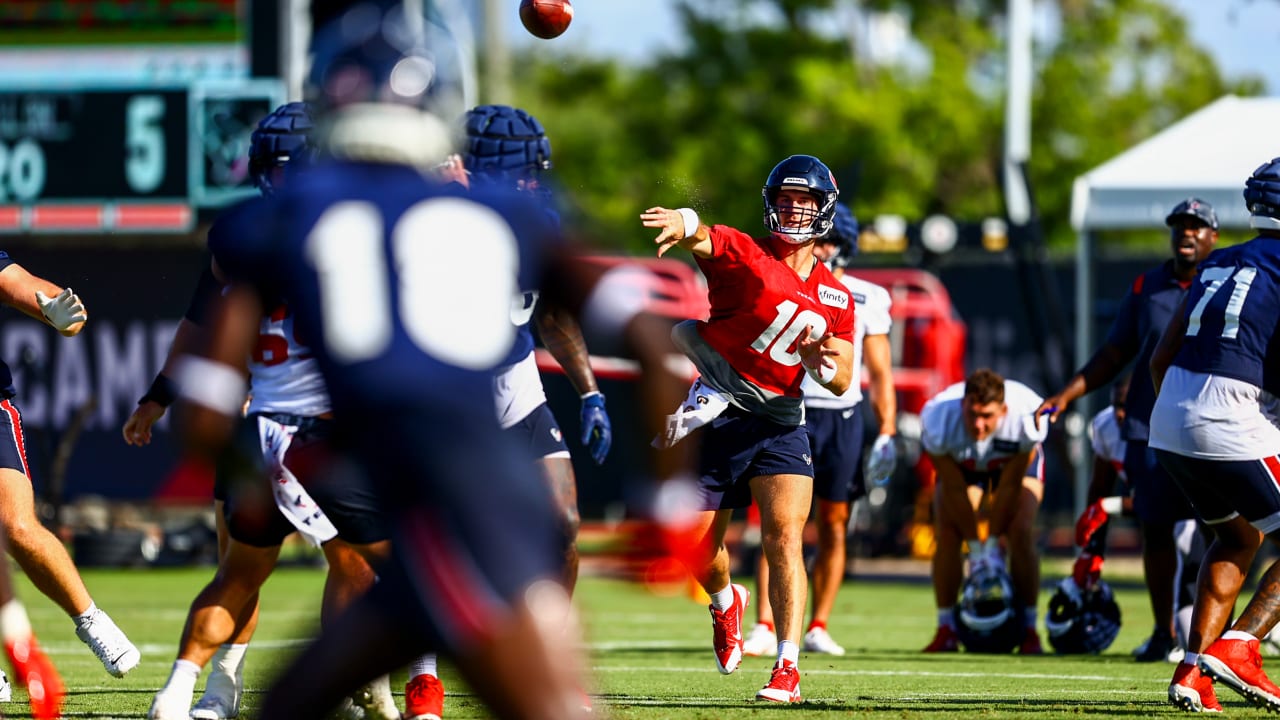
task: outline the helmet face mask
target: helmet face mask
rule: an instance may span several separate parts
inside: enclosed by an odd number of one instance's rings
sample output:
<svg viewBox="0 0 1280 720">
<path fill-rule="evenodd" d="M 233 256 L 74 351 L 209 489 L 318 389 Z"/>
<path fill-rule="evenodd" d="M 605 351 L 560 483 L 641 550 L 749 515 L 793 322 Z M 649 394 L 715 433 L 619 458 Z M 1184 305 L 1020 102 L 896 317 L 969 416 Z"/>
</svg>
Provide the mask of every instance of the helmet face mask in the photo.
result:
<svg viewBox="0 0 1280 720">
<path fill-rule="evenodd" d="M 1011 579 L 1006 571 L 997 567 L 988 567 L 971 574 L 964 582 L 960 601 L 955 608 L 956 628 L 960 641 L 967 652 L 997 654 L 1009 653 L 1022 642 L 1025 630 L 1024 613 L 1014 593 Z"/>
<path fill-rule="evenodd" d="M 1251 216 L 1250 224 L 1254 229 L 1280 231 L 1280 156 L 1260 165 L 1247 180 L 1243 193 L 1246 204 Z"/>
<path fill-rule="evenodd" d="M 1049 602 L 1045 617 L 1045 625 L 1050 643 L 1058 654 L 1097 654 L 1107 649 L 1118 635 L 1121 625 L 1121 612 L 1111 589 L 1105 582 L 1100 580 L 1096 588 L 1086 591 L 1080 590 L 1069 576 L 1061 581 Z"/>
<path fill-rule="evenodd" d="M 541 174 L 551 168 L 551 146 L 541 123 L 526 111 L 506 105 L 482 105 L 469 110 L 464 118 L 465 132 L 463 159 L 464 165 L 474 178 L 510 189 L 539 192 Z"/>
<path fill-rule="evenodd" d="M 836 202 L 839 194 L 833 175 L 827 166 L 815 157 L 807 155 L 792 155 L 773 168 L 762 190 L 764 205 L 764 224 L 768 230 L 793 244 L 805 244 L 827 234 L 833 226 Z M 795 208 L 791 202 L 793 195 L 783 193 L 784 190 L 803 191 L 812 196 L 814 201 L 814 208 Z M 783 225 L 784 217 L 795 224 Z"/>
<path fill-rule="evenodd" d="M 291 102 L 277 108 L 261 120 L 251 135 L 249 154 L 249 172 L 255 186 L 264 195 L 273 194 L 285 173 L 295 172 L 313 160 L 316 154 L 316 149 L 311 137 L 313 127 L 310 107 L 304 102 Z"/>
</svg>

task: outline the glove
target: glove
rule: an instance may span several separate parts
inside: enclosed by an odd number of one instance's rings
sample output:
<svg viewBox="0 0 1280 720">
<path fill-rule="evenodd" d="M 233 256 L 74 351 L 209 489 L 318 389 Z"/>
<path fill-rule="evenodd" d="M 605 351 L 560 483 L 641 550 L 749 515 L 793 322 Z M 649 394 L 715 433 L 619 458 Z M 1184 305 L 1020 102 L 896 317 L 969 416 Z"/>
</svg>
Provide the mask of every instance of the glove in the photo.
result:
<svg viewBox="0 0 1280 720">
<path fill-rule="evenodd" d="M 980 571 L 990 568 L 1004 569 L 1004 561 L 999 546 L 999 538 L 991 537 L 984 541 L 969 540 L 969 567 L 970 576 Z"/>
<path fill-rule="evenodd" d="M 50 298 L 39 291 L 35 292 L 36 300 L 41 312 L 49 323 L 60 332 L 65 332 L 73 325 L 87 320 L 87 314 L 81 301 L 70 288 L 65 288 L 56 298 Z"/>
<path fill-rule="evenodd" d="M 888 484 L 896 467 L 897 461 L 897 453 L 895 444 L 892 436 L 885 434 L 880 434 L 874 442 L 864 464 L 864 474 L 866 479 L 876 486 L 883 486 Z"/>
<path fill-rule="evenodd" d="M 1087 592 L 1097 587 L 1104 561 L 1102 556 L 1086 552 L 1080 554 L 1073 566 L 1072 578 L 1078 587 Z"/>
<path fill-rule="evenodd" d="M 589 447 L 591 455 L 597 464 L 603 464 L 611 446 L 611 424 L 605 408 L 605 396 L 599 392 L 592 392 L 582 398 L 582 402 L 580 422 L 582 429 L 582 444 Z"/>
<path fill-rule="evenodd" d="M 53 664 L 37 645 L 35 638 L 32 636 L 25 639 L 5 643 L 5 649 L 15 673 L 15 679 L 18 684 L 27 688 L 32 717 L 38 720 L 55 720 L 62 717 L 61 713 L 65 692 L 65 688 L 58 672 Z"/>
<path fill-rule="evenodd" d="M 1096 531 L 1107 522 L 1110 516 L 1106 505 L 1112 504 L 1112 498 L 1100 498 L 1092 503 L 1083 511 L 1076 524 L 1076 544 L 1081 547 L 1085 546 Z"/>
</svg>

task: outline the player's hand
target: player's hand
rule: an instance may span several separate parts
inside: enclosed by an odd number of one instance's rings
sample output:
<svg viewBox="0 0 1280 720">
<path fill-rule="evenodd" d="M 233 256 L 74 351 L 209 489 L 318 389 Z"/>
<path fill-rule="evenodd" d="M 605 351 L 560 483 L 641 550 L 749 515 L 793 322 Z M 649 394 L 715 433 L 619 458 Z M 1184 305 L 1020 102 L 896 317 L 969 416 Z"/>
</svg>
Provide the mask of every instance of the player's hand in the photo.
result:
<svg viewBox="0 0 1280 720">
<path fill-rule="evenodd" d="M 35 297 L 41 312 L 50 325 L 56 329 L 62 334 L 69 337 L 78 333 L 87 319 L 87 314 L 80 298 L 70 288 L 66 288 L 54 298 L 50 298 L 40 291 L 35 291 Z"/>
<path fill-rule="evenodd" d="M 149 444 L 152 438 L 152 429 L 154 425 L 166 412 L 166 408 L 158 403 L 149 400 L 140 403 L 126 421 L 123 427 L 122 432 L 126 444 L 133 445 L 140 447 Z"/>
<path fill-rule="evenodd" d="M 38 646 L 33 635 L 24 639 L 5 643 L 5 649 L 13 668 L 16 682 L 27 689 L 33 718 L 37 720 L 55 720 L 62 717 L 61 712 L 65 691 L 63 683 L 54 665 Z"/>
<path fill-rule="evenodd" d="M 441 163 L 434 168 L 438 179 L 442 184 L 457 183 L 465 189 L 470 189 L 470 177 L 465 167 L 462 157 L 456 153 L 448 156 L 445 161 Z"/>
<path fill-rule="evenodd" d="M 797 352 L 804 367 L 816 370 L 822 367 L 835 368 L 835 361 L 828 359 L 839 355 L 839 351 L 834 348 L 825 347 L 825 342 L 834 337 L 834 333 L 829 331 L 821 335 L 815 335 L 813 325 L 807 325 L 797 344 Z"/>
<path fill-rule="evenodd" d="M 582 398 L 581 414 L 582 444 L 588 447 L 592 457 L 598 465 L 603 463 L 611 447 L 611 423 L 605 407 L 605 397 L 600 391 L 589 394 Z"/>
<path fill-rule="evenodd" d="M 1072 577 L 1078 587 L 1086 591 L 1092 590 L 1097 587 L 1104 562 L 1103 556 L 1085 552 L 1078 557 L 1073 566 Z"/>
<path fill-rule="evenodd" d="M 681 244 L 681 241 L 686 240 L 684 219 L 678 210 L 669 209 L 661 207 L 653 207 L 648 209 L 640 216 L 644 227 L 660 229 L 660 231 L 654 242 L 658 247 L 657 254 L 660 258 L 671 248 Z"/>
<path fill-rule="evenodd" d="M 1068 402 L 1060 395 L 1056 395 L 1044 399 L 1040 405 L 1035 410 L 1034 415 L 1037 429 L 1042 428 L 1041 424 L 1046 416 L 1049 423 L 1055 423 L 1061 413 L 1065 408 Z"/>
<path fill-rule="evenodd" d="M 1098 499 L 1086 507 L 1077 521 L 1075 539 L 1078 546 L 1083 547 L 1088 543 L 1093 534 L 1107 522 L 1110 514 L 1102 507 L 1103 499 Z"/>
<path fill-rule="evenodd" d="M 877 486 L 887 485 L 892 476 L 897 464 L 897 450 L 892 436 L 885 434 L 879 434 L 873 444 L 864 465 L 864 474 L 867 480 Z"/>
</svg>

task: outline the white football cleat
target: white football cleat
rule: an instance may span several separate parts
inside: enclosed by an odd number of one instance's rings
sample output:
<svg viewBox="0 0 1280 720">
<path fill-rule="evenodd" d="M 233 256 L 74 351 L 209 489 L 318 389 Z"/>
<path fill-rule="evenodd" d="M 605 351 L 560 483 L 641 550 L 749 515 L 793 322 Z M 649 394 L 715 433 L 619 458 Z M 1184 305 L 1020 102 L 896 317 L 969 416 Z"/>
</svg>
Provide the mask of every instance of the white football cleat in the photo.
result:
<svg viewBox="0 0 1280 720">
<path fill-rule="evenodd" d="M 76 634 L 97 656 L 109 674 L 121 679 L 140 662 L 140 653 L 110 617 L 102 609 L 97 609 L 91 617 L 76 626 Z"/>
<path fill-rule="evenodd" d="M 12 688 L 7 676 L 3 671 L 0 671 L 0 702 L 10 702 L 12 699 Z"/>
<path fill-rule="evenodd" d="M 775 656 L 777 652 L 777 638 L 775 632 L 766 625 L 758 623 L 753 626 L 744 642 L 743 653 L 748 656 Z"/>
<path fill-rule="evenodd" d="M 365 720 L 401 720 L 401 714 L 390 691 L 389 677 L 384 675 L 356 691 L 352 697 L 355 705 L 363 710 Z"/>
<path fill-rule="evenodd" d="M 189 720 L 189 713 L 191 702 L 191 696 L 182 697 L 180 693 L 166 693 L 162 691 L 155 695 L 147 715 L 147 720 Z"/>
<path fill-rule="evenodd" d="M 811 652 L 841 656 L 845 654 L 845 649 L 833 640 L 825 628 L 815 627 L 806 632 L 803 638 L 803 649 L 807 652 Z"/>
<path fill-rule="evenodd" d="M 230 720 L 238 717 L 243 684 L 243 675 L 232 676 L 218 670 L 215 665 L 208 678 L 204 692 L 189 712 L 191 720 Z"/>
</svg>

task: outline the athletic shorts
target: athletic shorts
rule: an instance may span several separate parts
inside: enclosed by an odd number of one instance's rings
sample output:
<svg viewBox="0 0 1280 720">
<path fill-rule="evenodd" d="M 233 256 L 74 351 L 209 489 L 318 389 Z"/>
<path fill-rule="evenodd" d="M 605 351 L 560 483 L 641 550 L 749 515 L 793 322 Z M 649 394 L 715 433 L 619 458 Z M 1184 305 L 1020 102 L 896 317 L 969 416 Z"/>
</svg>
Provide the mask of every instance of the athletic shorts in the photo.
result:
<svg viewBox="0 0 1280 720">
<path fill-rule="evenodd" d="M 390 532 L 387 519 L 367 478 L 356 466 L 335 453 L 329 442 L 333 420 L 277 414 L 265 414 L 281 424 L 298 426 L 285 458 L 284 463 L 338 531 L 339 538 L 351 544 L 368 544 L 389 539 Z M 239 542 L 256 547 L 271 547 L 279 545 L 296 529 L 276 505 L 271 484 L 266 477 L 266 466 L 259 448 L 257 421 L 258 414 L 253 414 L 242 423 L 237 444 L 256 450 L 238 467 L 229 471 L 223 510 L 230 535 Z M 249 464 L 249 458 L 256 458 L 256 467 Z"/>
<path fill-rule="evenodd" d="M 987 472 L 975 472 L 962 469 L 962 473 L 966 484 L 972 486 L 981 486 L 988 492 L 993 491 L 998 485 L 1000 477 L 1000 469 Z M 1044 460 L 1042 446 L 1038 444 L 1032 450 L 1029 463 L 1024 477 L 1044 482 Z"/>
<path fill-rule="evenodd" d="M 0 401 L 0 468 L 13 469 L 22 473 L 30 479 L 30 469 L 27 461 L 25 439 L 20 411 L 11 399 L 6 398 Z"/>
<path fill-rule="evenodd" d="M 1142 524 L 1171 524 L 1179 520 L 1195 519 L 1196 513 L 1187 496 L 1157 459 L 1156 453 L 1145 441 L 1127 441 L 1123 467 L 1133 492 L 1134 512 Z"/>
<path fill-rule="evenodd" d="M 865 495 L 861 466 L 864 447 L 864 420 L 860 405 L 843 409 L 806 407 L 806 427 L 811 443 L 813 462 L 814 496 L 834 502 L 851 502 Z"/>
<path fill-rule="evenodd" d="M 538 459 L 549 457 L 560 457 L 569 458 L 570 454 L 562 433 L 548 405 L 543 403 L 514 425 L 504 430 L 520 448 L 525 448 L 531 457 Z"/>
<path fill-rule="evenodd" d="M 699 488 L 703 511 L 749 507 L 752 499 L 749 481 L 755 477 L 768 475 L 791 474 L 813 478 L 812 450 L 805 426 L 786 426 L 731 407 L 693 436 L 701 443 Z"/>
<path fill-rule="evenodd" d="M 1229 461 L 1194 458 L 1163 450 L 1152 450 L 1159 462 L 1189 499 L 1189 503 L 1208 526 L 1221 523 L 1238 515 L 1242 516 L 1261 532 L 1269 534 L 1280 528 L 1280 456 L 1274 456 L 1255 460 Z"/>
</svg>

